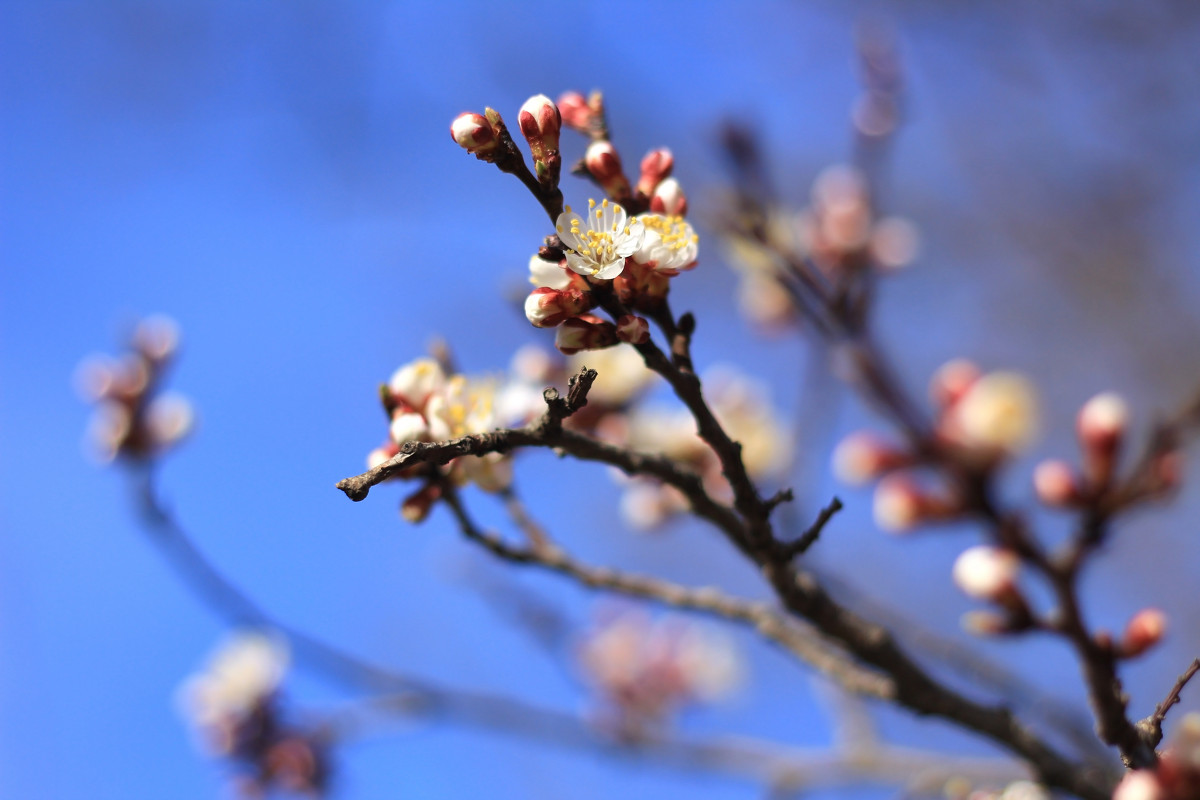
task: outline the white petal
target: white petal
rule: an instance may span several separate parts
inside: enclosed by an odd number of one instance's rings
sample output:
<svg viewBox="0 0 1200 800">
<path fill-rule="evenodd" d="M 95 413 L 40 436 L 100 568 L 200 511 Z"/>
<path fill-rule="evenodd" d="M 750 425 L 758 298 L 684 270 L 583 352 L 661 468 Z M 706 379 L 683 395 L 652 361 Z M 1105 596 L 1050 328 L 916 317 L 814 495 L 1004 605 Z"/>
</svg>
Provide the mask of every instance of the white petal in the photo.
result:
<svg viewBox="0 0 1200 800">
<path fill-rule="evenodd" d="M 593 277 L 606 280 L 610 280 L 620 275 L 624 269 L 625 263 L 625 257 L 617 259 L 617 260 L 601 266 L 599 270 Z"/>
</svg>

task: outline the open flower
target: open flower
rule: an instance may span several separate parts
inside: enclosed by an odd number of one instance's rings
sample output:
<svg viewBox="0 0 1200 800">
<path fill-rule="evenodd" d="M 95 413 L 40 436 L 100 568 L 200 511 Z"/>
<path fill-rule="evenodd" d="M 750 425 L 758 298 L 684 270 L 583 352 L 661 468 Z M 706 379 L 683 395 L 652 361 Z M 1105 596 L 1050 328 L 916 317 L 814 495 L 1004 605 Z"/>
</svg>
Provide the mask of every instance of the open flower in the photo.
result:
<svg viewBox="0 0 1200 800">
<path fill-rule="evenodd" d="M 669 215 L 646 214 L 639 217 L 645 228 L 645 233 L 641 248 L 632 255 L 633 259 L 640 264 L 650 266 L 660 273 L 671 275 L 694 267 L 698 253 L 698 237 L 690 226 L 681 216 Z"/>
<path fill-rule="evenodd" d="M 556 221 L 556 230 L 565 248 L 568 266 L 578 274 L 606 280 L 617 277 L 623 270 L 626 258 L 639 250 L 644 240 L 644 224 L 636 218 L 630 219 L 622 205 L 611 203 L 606 199 L 597 206 L 594 200 L 589 200 L 589 211 L 584 217 L 576 213 L 568 206 Z"/>
</svg>

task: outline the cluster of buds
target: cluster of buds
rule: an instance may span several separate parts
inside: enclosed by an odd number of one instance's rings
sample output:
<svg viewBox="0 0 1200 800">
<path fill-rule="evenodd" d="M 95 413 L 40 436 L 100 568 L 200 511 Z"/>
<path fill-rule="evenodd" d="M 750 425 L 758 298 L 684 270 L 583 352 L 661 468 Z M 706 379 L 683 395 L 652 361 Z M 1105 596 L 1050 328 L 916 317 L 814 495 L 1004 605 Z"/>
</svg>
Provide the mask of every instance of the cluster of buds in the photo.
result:
<svg viewBox="0 0 1200 800">
<path fill-rule="evenodd" d="M 959 359 L 942 366 L 932 378 L 930 392 L 935 411 L 934 446 L 958 461 L 975 469 L 990 469 L 1029 444 L 1037 428 L 1037 401 L 1031 382 L 1019 374 L 1001 371 L 984 374 L 973 363 Z M 923 523 L 954 518 L 961 512 L 961 501 L 956 497 L 924 488 L 910 468 L 921 466 L 925 458 L 905 446 L 892 443 L 878 434 L 862 431 L 851 434 L 838 445 L 833 454 L 833 471 L 840 480 L 857 486 L 879 479 L 874 506 L 876 522 L 882 529 L 893 532 L 905 532 Z"/>
<path fill-rule="evenodd" d="M 558 108 L 546 95 L 535 95 L 527 100 L 518 111 L 518 127 L 528 143 L 534 163 L 534 172 L 538 183 L 547 196 L 556 195 L 561 204 L 561 194 L 556 194 L 561 170 L 561 157 L 559 153 L 559 139 L 563 120 Z M 486 108 L 483 115 L 473 112 L 463 112 L 453 120 L 450 127 L 451 137 L 455 142 L 480 160 L 496 164 L 503 172 L 529 174 L 522 158 L 500 114 L 492 108 Z"/>
<path fill-rule="evenodd" d="M 726 432 L 741 445 L 741 455 L 748 474 L 756 480 L 779 476 L 792 460 L 791 436 L 787 426 L 767 400 L 766 388 L 729 368 L 717 367 L 707 372 L 703 379 L 713 412 Z M 664 410 L 651 407 L 635 407 L 626 415 L 624 427 L 610 425 L 600 432 L 615 444 L 641 451 L 659 454 L 693 470 L 701 477 L 706 492 L 712 497 L 732 501 L 732 490 L 713 451 L 697 434 L 694 419 L 683 409 Z M 688 509 L 688 502 L 677 490 L 647 478 L 622 479 L 625 489 L 621 504 L 622 515 L 631 526 L 644 530 L 654 528 Z"/>
<path fill-rule="evenodd" d="M 1153 770 L 1138 770 L 1128 773 L 1114 792 L 1113 800 L 1193 800 L 1200 796 L 1200 712 L 1192 712 L 1183 717 L 1177 727 L 1168 746 L 1161 751 L 1158 765 Z"/>
<path fill-rule="evenodd" d="M 133 460 L 145 460 L 157 457 L 183 439 L 191 431 L 194 416 L 190 402 L 179 394 L 158 393 L 162 379 L 177 351 L 179 338 L 177 325 L 167 317 L 146 318 L 136 326 L 132 338 L 130 351 L 117 359 L 100 356 L 91 357 L 80 366 L 78 380 L 82 394 L 97 405 L 89 427 L 89 440 L 98 457 L 105 462 L 121 457 Z"/>
<path fill-rule="evenodd" d="M 1077 415 L 1076 430 L 1082 456 L 1080 470 L 1060 459 L 1049 459 L 1038 465 L 1033 476 L 1034 487 L 1039 499 L 1047 506 L 1061 508 L 1075 508 L 1101 501 L 1115 489 L 1117 467 L 1126 436 L 1129 419 L 1128 406 L 1121 396 L 1112 392 L 1104 392 L 1093 397 L 1084 404 Z M 1183 458 L 1174 450 L 1168 450 L 1154 456 L 1123 499 L 1126 503 L 1135 499 L 1159 497 L 1172 491 L 1179 486 Z"/>
<path fill-rule="evenodd" d="M 433 358 L 420 358 L 398 369 L 387 384 L 380 387 L 381 400 L 389 421 L 389 441 L 368 455 L 368 467 L 372 468 L 397 455 L 405 443 L 443 441 L 471 434 L 488 432 L 498 426 L 495 405 L 497 388 L 494 381 L 473 379 L 457 374 L 448 376 L 442 366 Z M 495 492 L 505 488 L 511 483 L 511 460 L 503 454 L 490 454 L 483 456 L 466 456 L 455 459 L 432 474 L 428 465 L 420 465 L 398 474 L 402 478 L 424 478 L 423 486 L 403 501 L 400 512 L 409 522 L 423 521 L 440 495 L 441 480 L 449 479 L 457 483 L 472 482 L 486 491 Z"/>
<path fill-rule="evenodd" d="M 585 636 L 578 650 L 579 663 L 586 679 L 600 695 L 603 710 L 615 733 L 623 738 L 635 740 L 660 727 L 679 709 L 689 703 L 714 701 L 726 694 L 739 682 L 742 671 L 741 660 L 730 642 L 695 624 L 678 618 L 665 618 L 655 622 L 632 611 L 603 620 Z"/>
<path fill-rule="evenodd" d="M 328 778 L 328 762 L 322 735 L 290 725 L 281 715 L 279 707 L 279 688 L 286 673 L 288 658 L 286 645 L 278 638 L 262 633 L 240 633 L 224 644 L 210 660 L 204 671 L 189 678 L 180 691 L 181 706 L 213 755 L 229 760 L 238 768 L 241 788 L 246 797 L 259 797 L 276 790 L 319 796 L 323 794 Z"/>
</svg>

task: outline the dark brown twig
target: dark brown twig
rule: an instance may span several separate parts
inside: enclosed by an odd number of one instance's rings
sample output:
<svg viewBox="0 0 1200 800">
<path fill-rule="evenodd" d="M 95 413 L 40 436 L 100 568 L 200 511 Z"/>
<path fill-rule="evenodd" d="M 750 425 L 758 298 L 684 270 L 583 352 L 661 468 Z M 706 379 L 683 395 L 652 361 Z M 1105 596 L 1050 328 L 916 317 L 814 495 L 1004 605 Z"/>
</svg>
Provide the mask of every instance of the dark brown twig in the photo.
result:
<svg viewBox="0 0 1200 800">
<path fill-rule="evenodd" d="M 1181 701 L 1181 692 L 1186 685 L 1200 670 L 1200 657 L 1193 660 L 1187 669 L 1180 675 L 1164 700 L 1156 706 L 1155 711 L 1149 716 L 1138 723 L 1138 728 L 1149 747 L 1156 748 L 1163 738 L 1163 723 L 1169 710 Z"/>
</svg>

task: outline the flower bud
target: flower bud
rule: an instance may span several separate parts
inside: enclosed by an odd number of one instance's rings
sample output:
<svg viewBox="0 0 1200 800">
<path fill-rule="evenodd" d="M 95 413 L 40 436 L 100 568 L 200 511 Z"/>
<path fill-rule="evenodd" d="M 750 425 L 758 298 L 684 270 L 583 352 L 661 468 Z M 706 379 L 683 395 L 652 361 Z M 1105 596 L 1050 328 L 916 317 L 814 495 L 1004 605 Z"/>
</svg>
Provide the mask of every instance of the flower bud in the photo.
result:
<svg viewBox="0 0 1200 800">
<path fill-rule="evenodd" d="M 1147 770 L 1136 770 L 1126 774 L 1114 791 L 1112 800 L 1164 800 L 1165 796 L 1162 785 L 1154 772 Z"/>
<path fill-rule="evenodd" d="M 946 409 L 956 404 L 973 384 L 981 377 L 981 370 L 972 362 L 966 359 L 955 359 L 948 362 L 938 369 L 931 378 L 929 391 L 932 402 L 940 409 Z"/>
<path fill-rule="evenodd" d="M 1046 460 L 1037 465 L 1033 475 L 1033 481 L 1035 492 L 1040 501 L 1049 507 L 1064 507 L 1073 505 L 1082 498 L 1078 480 L 1072 466 L 1061 460 Z"/>
<path fill-rule="evenodd" d="M 518 124 L 530 147 L 534 160 L 542 163 L 558 153 L 559 137 L 562 123 L 560 111 L 547 96 L 539 94 L 528 99 L 518 112 Z"/>
<path fill-rule="evenodd" d="M 1103 487 L 1111 480 L 1116 460 L 1128 421 L 1129 412 L 1125 402 L 1117 393 L 1107 392 L 1095 396 L 1082 406 L 1077 419 L 1077 430 L 1084 456 L 1085 473 L 1094 486 Z"/>
<path fill-rule="evenodd" d="M 367 468 L 372 469 L 386 462 L 399 453 L 399 447 L 393 443 L 390 442 L 380 447 L 376 448 L 369 453 L 367 457 Z"/>
<path fill-rule="evenodd" d="M 441 488 L 435 484 L 428 484 L 404 499 L 400 508 L 401 516 L 407 521 L 414 524 L 421 522 L 427 518 L 432 507 L 441 495 Z"/>
<path fill-rule="evenodd" d="M 170 447 L 185 437 L 193 427 L 195 415 L 191 402 L 182 395 L 170 393 L 156 396 L 149 404 L 146 410 L 145 425 L 153 446 L 160 448 Z"/>
<path fill-rule="evenodd" d="M 897 449 L 881 437 L 868 431 L 860 431 L 851 434 L 842 440 L 834 450 L 832 458 L 832 467 L 834 475 L 841 481 L 850 485 L 863 485 L 881 476 L 886 472 L 909 463 L 911 459 L 907 454 Z"/>
<path fill-rule="evenodd" d="M 633 315 L 624 315 L 617 320 L 617 335 L 620 341 L 635 345 L 646 343 L 650 339 L 649 325 L 646 319 Z"/>
<path fill-rule="evenodd" d="M 534 254 L 529 261 L 530 281 L 535 287 L 545 287 L 562 290 L 571 285 L 571 275 L 575 274 L 566 266 L 565 260 L 559 262 L 549 261 L 541 258 L 538 254 Z"/>
<path fill-rule="evenodd" d="M 556 332 L 555 346 L 565 355 L 572 355 L 583 350 L 601 349 L 618 343 L 616 326 L 593 315 L 586 314 L 565 320 Z"/>
<path fill-rule="evenodd" d="M 577 316 L 593 307 L 594 303 L 590 292 L 583 292 L 574 288 L 559 290 L 546 287 L 538 287 L 527 297 L 524 308 L 528 320 L 536 327 L 556 327 L 568 318 Z"/>
<path fill-rule="evenodd" d="M 686 197 L 678 181 L 674 178 L 668 177 L 660 182 L 654 190 L 650 200 L 650 210 L 655 213 L 672 216 L 686 216 L 688 206 Z"/>
<path fill-rule="evenodd" d="M 453 140 L 470 153 L 482 159 L 487 160 L 499 145 L 499 139 L 488 119 L 481 115 L 471 112 L 464 112 L 454 119 L 450 129 Z"/>
<path fill-rule="evenodd" d="M 133 335 L 133 342 L 135 349 L 151 361 L 164 361 L 172 356 L 178 347 L 179 337 L 179 326 L 172 318 L 162 315 L 155 315 L 142 320 L 137 326 Z"/>
<path fill-rule="evenodd" d="M 659 306 L 668 294 L 670 276 L 657 270 L 652 266 L 640 264 L 629 258 L 622 273 L 613 280 L 613 287 L 621 303 L 636 310 L 652 312 Z"/>
<path fill-rule="evenodd" d="M 429 428 L 424 416 L 419 413 L 397 409 L 392 418 L 389 428 L 390 437 L 395 444 L 400 445 L 410 441 L 417 441 L 429 434 Z"/>
<path fill-rule="evenodd" d="M 1011 627 L 1006 617 L 993 611 L 981 610 L 973 610 L 963 614 L 960 620 L 960 625 L 966 632 L 982 636 L 992 636 L 1011 632 Z"/>
<path fill-rule="evenodd" d="M 610 197 L 619 201 L 627 199 L 630 194 L 629 183 L 623 172 L 620 158 L 611 142 L 604 140 L 598 140 L 591 143 L 585 153 L 584 161 L 588 172 Z"/>
<path fill-rule="evenodd" d="M 906 533 L 923 522 L 946 518 L 954 515 L 955 509 L 951 503 L 928 494 L 917 485 L 910 476 L 902 473 L 892 473 L 879 482 L 874 495 L 873 514 L 876 524 L 880 529 L 890 533 Z"/>
<path fill-rule="evenodd" d="M 561 95 L 557 104 L 561 115 L 562 123 L 568 127 L 582 133 L 588 133 L 595 113 L 585 97 L 577 92 L 568 92 Z"/>
<path fill-rule="evenodd" d="M 1165 634 L 1167 626 L 1167 619 L 1165 613 L 1158 609 L 1148 608 L 1140 611 L 1132 617 L 1127 625 L 1118 648 L 1118 652 L 1122 657 L 1129 658 L 1139 656 L 1158 643 Z"/>
<path fill-rule="evenodd" d="M 1035 433 L 1037 421 L 1037 405 L 1033 387 L 1029 380 L 1018 374 L 1010 372 L 992 372 L 974 381 L 950 410 L 944 421 L 942 433 L 952 440 L 967 446 L 1003 454 L 1015 452 L 1028 444 Z"/>
<path fill-rule="evenodd" d="M 660 182 L 669 177 L 673 168 L 673 154 L 668 148 L 660 148 L 650 151 L 642 160 L 640 177 L 636 188 L 639 195 L 647 197 L 651 196 Z"/>
<path fill-rule="evenodd" d="M 983 545 L 968 548 L 957 559 L 953 567 L 952 574 L 955 584 L 968 596 L 977 599 L 991 601 L 999 601 L 1014 591 L 1019 565 L 1018 557 L 1010 550 Z"/>
</svg>

